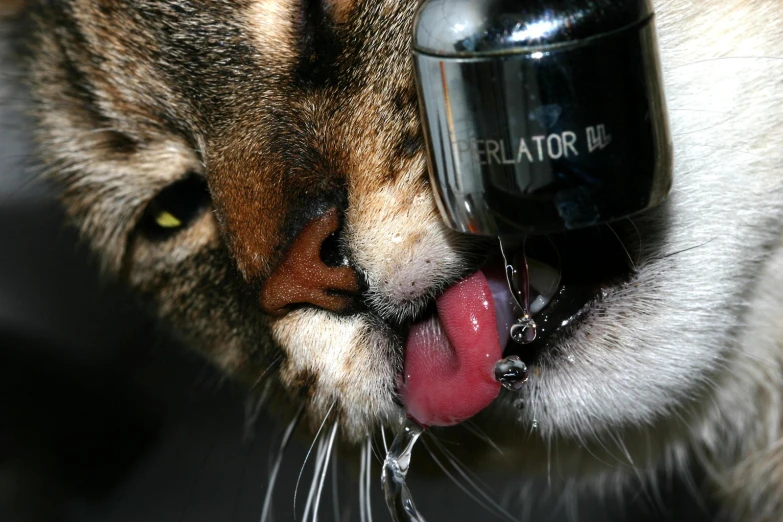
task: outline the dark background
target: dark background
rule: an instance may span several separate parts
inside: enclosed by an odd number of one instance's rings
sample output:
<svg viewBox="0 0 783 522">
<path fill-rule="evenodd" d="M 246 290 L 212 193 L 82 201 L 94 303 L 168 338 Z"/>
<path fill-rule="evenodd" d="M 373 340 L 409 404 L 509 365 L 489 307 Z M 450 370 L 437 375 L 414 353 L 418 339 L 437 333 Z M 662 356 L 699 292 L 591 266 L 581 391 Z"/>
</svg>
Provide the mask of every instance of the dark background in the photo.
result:
<svg viewBox="0 0 783 522">
<path fill-rule="evenodd" d="M 267 483 L 268 464 L 281 428 L 274 418 L 262 414 L 252 437 L 245 436 L 244 391 L 224 379 L 204 361 L 166 338 L 123 291 L 111 282 L 98 280 L 88 255 L 80 248 L 73 232 L 62 227 L 62 217 L 43 184 L 35 180 L 28 165 L 30 123 L 23 114 L 28 101 L 9 51 L 10 23 L 0 24 L 0 522 L 85 522 L 156 521 L 175 522 L 226 521 L 247 522 L 259 520 Z M 659 502 L 649 502 L 646 492 L 631 493 L 621 502 L 602 502 L 585 494 L 570 515 L 581 520 L 711 520 L 683 483 L 665 489 Z M 427 520 L 455 522 L 496 519 L 446 479 L 413 477 L 411 490 Z M 491 495 L 517 511 L 524 505 L 528 520 L 567 520 L 569 511 L 559 500 L 559 485 L 534 484 L 524 504 L 520 502 L 518 481 L 489 473 L 482 476 Z M 275 497 L 276 521 L 293 520 L 293 489 L 307 449 L 304 441 L 296 441 L 287 451 Z M 343 520 L 358 520 L 357 481 L 347 469 L 338 475 Z M 389 520 L 380 497 L 379 469 L 372 470 L 374 520 Z M 320 521 L 333 520 L 330 489 L 325 490 Z M 311 479 L 310 467 L 304 471 L 299 506 L 300 514 Z"/>
</svg>

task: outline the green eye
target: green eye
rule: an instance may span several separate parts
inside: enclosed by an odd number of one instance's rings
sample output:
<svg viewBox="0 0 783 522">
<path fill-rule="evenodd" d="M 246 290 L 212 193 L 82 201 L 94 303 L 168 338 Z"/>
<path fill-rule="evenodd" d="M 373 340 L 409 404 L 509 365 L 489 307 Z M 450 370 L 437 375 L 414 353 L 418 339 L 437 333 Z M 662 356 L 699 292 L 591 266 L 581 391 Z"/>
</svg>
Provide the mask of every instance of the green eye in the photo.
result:
<svg viewBox="0 0 783 522">
<path fill-rule="evenodd" d="M 191 224 L 210 206 L 210 196 L 206 182 L 201 176 L 191 175 L 186 178 L 176 182 L 163 189 L 149 204 L 140 223 L 140 231 L 143 235 L 152 240 L 165 240 Z"/>
<path fill-rule="evenodd" d="M 178 228 L 182 225 L 182 221 L 168 211 L 163 210 L 158 213 L 159 214 L 155 217 L 155 221 L 158 226 L 162 228 Z"/>
</svg>

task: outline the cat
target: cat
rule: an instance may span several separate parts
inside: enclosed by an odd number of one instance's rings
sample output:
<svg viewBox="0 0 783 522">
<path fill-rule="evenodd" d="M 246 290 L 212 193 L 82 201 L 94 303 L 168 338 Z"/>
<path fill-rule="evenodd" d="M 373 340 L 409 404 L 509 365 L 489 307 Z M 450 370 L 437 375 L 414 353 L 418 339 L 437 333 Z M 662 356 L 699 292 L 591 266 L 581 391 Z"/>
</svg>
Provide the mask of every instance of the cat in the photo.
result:
<svg viewBox="0 0 783 522">
<path fill-rule="evenodd" d="M 425 162 L 410 44 L 416 0 L 268 0 L 216 1 L 36 0 L 27 7 L 37 26 L 31 38 L 28 74 L 35 105 L 38 153 L 46 175 L 57 183 L 66 212 L 109 276 L 125 280 L 176 335 L 234 378 L 261 392 L 279 389 L 293 411 L 300 406 L 311 431 L 336 429 L 343 442 L 360 444 L 381 426 L 396 427 L 404 411 L 399 387 L 409 330 L 424 323 L 439 326 L 432 313 L 437 298 L 478 273 L 495 244 L 455 233 L 445 226 L 434 201 Z M 531 376 L 519 395 L 504 392 L 473 420 L 505 452 L 500 460 L 490 446 L 471 449 L 470 459 L 548 474 L 555 445 L 558 470 L 577 486 L 602 491 L 698 463 L 705 468 L 726 520 L 783 520 L 783 329 L 779 317 L 783 307 L 783 131 L 783 4 L 775 0 L 655 0 L 654 4 L 675 154 L 674 186 L 666 204 L 609 228 L 603 227 L 575 240 L 555 239 L 565 280 L 571 270 L 591 270 L 600 290 L 580 299 L 579 320 L 559 330 L 527 357 Z M 604 266 L 623 266 L 605 275 Z"/>
</svg>

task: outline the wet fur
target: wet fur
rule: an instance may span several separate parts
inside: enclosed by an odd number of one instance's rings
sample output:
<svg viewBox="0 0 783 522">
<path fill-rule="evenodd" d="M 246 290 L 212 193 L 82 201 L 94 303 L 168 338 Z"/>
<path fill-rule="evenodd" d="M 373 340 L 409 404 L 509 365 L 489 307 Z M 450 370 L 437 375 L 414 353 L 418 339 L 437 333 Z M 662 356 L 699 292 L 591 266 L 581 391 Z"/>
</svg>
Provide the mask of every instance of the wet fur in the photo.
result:
<svg viewBox="0 0 783 522">
<path fill-rule="evenodd" d="M 65 208 L 110 275 L 124 278 L 143 295 L 163 322 L 229 373 L 252 384 L 273 361 L 280 361 L 272 378 L 296 401 L 305 401 L 312 426 L 317 427 L 330 407 L 345 439 L 360 441 L 380 423 L 394 424 L 400 416 L 394 389 L 402 358 L 401 339 L 395 328 L 422 310 L 436 293 L 475 267 L 477 244 L 446 231 L 434 206 L 424 166 L 409 53 L 409 29 L 415 1 L 168 1 L 66 0 L 34 3 L 29 9 L 40 28 L 33 38 L 30 77 L 37 104 L 39 153 L 48 174 L 60 184 Z M 535 372 L 524 393 L 527 405 L 520 416 L 507 396 L 477 419 L 522 469 L 551 470 L 551 445 L 557 444 L 557 467 L 569 475 L 575 488 L 613 489 L 662 469 L 683 470 L 694 460 L 706 467 L 729 520 L 783 520 L 783 320 L 783 193 L 783 5 L 776 0 L 655 1 L 676 160 L 675 185 L 667 205 L 633 221 L 639 232 L 638 270 L 629 284 L 612 289 L 573 336 L 558 346 Z M 368 311 L 346 316 L 304 307 L 282 317 L 266 317 L 258 307 L 258 289 L 288 247 L 291 232 L 331 205 L 343 209 L 343 248 L 363 276 Z M 166 242 L 149 241 L 135 229 L 147 203 L 166 185 L 190 173 L 207 176 L 215 209 Z M 536 420 L 538 437 L 518 443 Z M 509 435 L 508 425 L 518 423 L 519 431 Z"/>
</svg>

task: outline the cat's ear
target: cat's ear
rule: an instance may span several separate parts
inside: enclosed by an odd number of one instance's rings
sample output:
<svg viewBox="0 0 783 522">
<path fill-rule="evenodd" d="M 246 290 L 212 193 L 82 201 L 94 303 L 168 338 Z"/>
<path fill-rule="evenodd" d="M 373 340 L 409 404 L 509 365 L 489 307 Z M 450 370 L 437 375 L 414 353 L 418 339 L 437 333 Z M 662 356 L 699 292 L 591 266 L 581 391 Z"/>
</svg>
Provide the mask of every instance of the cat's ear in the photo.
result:
<svg viewBox="0 0 783 522">
<path fill-rule="evenodd" d="M 5 18 L 9 18 L 14 16 L 20 13 L 27 3 L 25 0 L 0 0 L 0 21 Z"/>
</svg>

